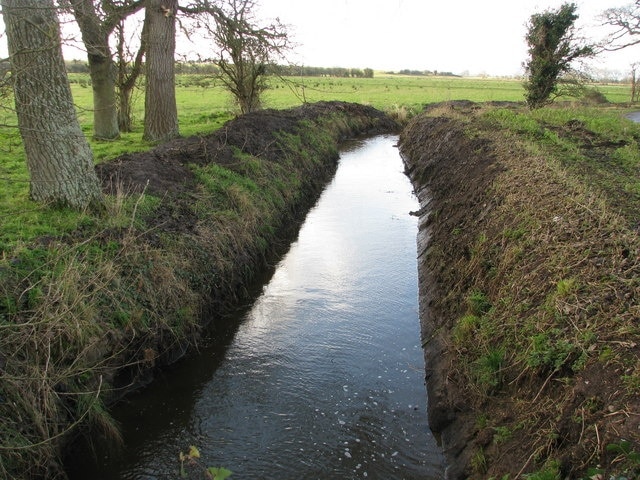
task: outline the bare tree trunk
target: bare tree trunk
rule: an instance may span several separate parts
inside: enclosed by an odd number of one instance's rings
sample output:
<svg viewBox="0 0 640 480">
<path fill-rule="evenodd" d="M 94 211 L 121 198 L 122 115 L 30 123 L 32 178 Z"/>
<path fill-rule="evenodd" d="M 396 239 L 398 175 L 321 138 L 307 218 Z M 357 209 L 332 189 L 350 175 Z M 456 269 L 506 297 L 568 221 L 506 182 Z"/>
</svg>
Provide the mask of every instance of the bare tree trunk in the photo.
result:
<svg viewBox="0 0 640 480">
<path fill-rule="evenodd" d="M 638 92 L 638 88 L 637 67 L 634 63 L 631 67 L 631 97 L 630 99 L 631 103 L 636 103 L 638 100 L 638 96 L 640 92 Z"/>
<path fill-rule="evenodd" d="M 99 56 L 89 57 L 89 68 L 92 81 L 94 113 L 94 137 L 97 139 L 113 139 L 118 138 L 120 134 L 118 124 L 114 71 L 114 67 L 111 58 Z"/>
<path fill-rule="evenodd" d="M 133 128 L 132 109 L 131 101 L 134 88 L 126 89 L 121 86 L 119 89 L 118 98 L 119 105 L 118 108 L 118 123 L 121 132 L 131 132 Z"/>
<path fill-rule="evenodd" d="M 118 113 L 118 121 L 119 127 L 122 132 L 131 132 L 133 123 L 131 102 L 134 89 L 138 78 L 142 72 L 143 59 L 146 51 L 146 41 L 147 23 L 145 22 L 143 27 L 140 46 L 133 62 L 129 62 L 129 56 L 126 50 L 126 44 L 124 36 L 124 20 L 116 27 L 117 33 L 117 87 L 119 104 Z"/>
<path fill-rule="evenodd" d="M 119 136 L 115 87 L 115 68 L 111 56 L 108 27 L 104 29 L 101 21 L 96 12 L 93 0 L 73 0 L 71 3 L 76 20 L 81 30 L 83 41 L 87 49 L 89 69 L 92 82 L 94 111 L 94 137 L 100 139 L 113 139 Z"/>
<path fill-rule="evenodd" d="M 177 11 L 178 0 L 147 0 L 146 13 L 146 19 L 148 30 L 145 39 L 147 47 L 147 60 L 144 131 L 143 138 L 149 141 L 165 141 L 179 136 L 175 90 L 175 15 Z"/>
<path fill-rule="evenodd" d="M 60 45 L 60 31 L 53 0 L 0 0 L 5 24 L 14 83 L 16 112 L 31 177 L 31 196 L 34 200 L 79 209 L 99 205 L 102 199 L 100 185 L 94 168 L 92 152 L 77 120 Z"/>
</svg>

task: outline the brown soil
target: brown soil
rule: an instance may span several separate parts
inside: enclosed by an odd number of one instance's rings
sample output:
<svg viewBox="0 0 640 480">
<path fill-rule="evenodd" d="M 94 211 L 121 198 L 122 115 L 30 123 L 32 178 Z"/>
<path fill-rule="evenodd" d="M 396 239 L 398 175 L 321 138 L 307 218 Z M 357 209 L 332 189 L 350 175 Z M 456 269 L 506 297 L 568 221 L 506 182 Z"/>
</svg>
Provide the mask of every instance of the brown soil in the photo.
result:
<svg viewBox="0 0 640 480">
<path fill-rule="evenodd" d="M 360 130 L 350 125 L 343 126 L 340 135 L 344 139 L 351 136 L 377 133 L 398 129 L 397 125 L 384 113 L 362 105 L 335 101 L 306 104 L 298 108 L 287 110 L 262 110 L 241 116 L 227 123 L 219 130 L 210 135 L 179 138 L 161 145 L 150 151 L 124 155 L 110 162 L 98 165 L 97 170 L 105 192 L 114 193 L 117 189 L 129 193 L 147 192 L 168 199 L 150 222 L 151 226 L 169 231 L 192 231 L 198 219 L 189 208 L 196 178 L 187 165 L 194 164 L 201 165 L 212 163 L 228 166 L 237 162 L 236 151 L 277 162 L 282 161 L 283 155 L 277 140 L 277 135 L 283 133 L 295 134 L 299 127 L 299 122 L 312 121 L 337 115 L 346 115 L 355 118 L 370 118 L 371 122 L 366 129 Z"/>
<path fill-rule="evenodd" d="M 105 189 L 112 191 L 116 188 L 122 188 L 126 191 L 137 192 L 145 190 L 152 194 L 177 196 L 182 193 L 190 193 L 194 178 L 187 165 L 217 163 L 224 166 L 236 162 L 234 148 L 244 153 L 277 162 L 282 160 L 282 153 L 277 142 L 277 134 L 282 133 L 296 133 L 301 121 L 314 121 L 322 117 L 330 117 L 335 114 L 342 114 L 354 117 L 363 116 L 378 119 L 366 130 L 353 132 L 346 126 L 342 134 L 343 140 L 354 135 L 363 135 L 392 130 L 397 128 L 393 121 L 383 113 L 372 108 L 357 104 L 336 101 L 306 104 L 298 108 L 287 110 L 263 110 L 240 116 L 224 125 L 221 129 L 209 135 L 180 138 L 161 145 L 150 151 L 124 155 L 113 161 L 96 166 Z"/>
<path fill-rule="evenodd" d="M 619 197 L 597 211 L 601 225 L 594 225 L 594 211 L 601 205 L 580 206 L 585 201 L 571 176 L 550 167 L 544 158 L 531 156 L 501 132 L 477 119 L 480 106 L 467 101 L 431 106 L 426 113 L 414 119 L 401 135 L 400 148 L 421 203 L 419 243 L 421 324 L 427 371 L 430 428 L 440 437 L 449 464 L 448 479 L 517 477 L 549 467 L 552 459 L 561 478 L 585 478 L 590 468 L 601 467 L 603 476 L 590 478 L 632 478 L 637 472 L 640 447 L 640 399 L 622 385 L 621 378 L 637 370 L 640 349 L 629 332 L 614 331 L 615 321 L 627 319 L 630 329 L 637 325 L 640 269 L 637 230 L 637 199 Z M 577 332 L 596 331 L 597 341 L 584 348 L 584 366 L 570 368 L 578 353 L 570 353 L 558 369 L 546 372 L 510 362 L 519 352 L 509 352 L 509 337 L 520 338 L 530 325 L 540 325 L 538 332 L 548 333 L 548 326 L 576 343 Z M 468 294 L 481 289 L 496 306 L 493 316 L 503 315 L 493 339 L 473 338 L 463 341 L 454 339 L 459 319 L 468 312 Z M 477 388 L 468 372 L 479 364 L 472 357 L 476 344 L 508 345 L 497 386 L 484 390 Z M 572 306 L 569 301 L 559 307 L 564 323 L 546 317 L 558 278 L 577 277 L 584 285 Z M 606 156 L 608 147 L 575 121 L 564 132 L 575 137 L 581 148 Z M 513 249 L 505 232 L 517 232 L 521 225 L 537 225 L 525 249 Z M 630 442 L 631 455 L 613 449 L 625 440 Z M 582 180 L 589 177 L 589 172 L 581 172 Z"/>
</svg>

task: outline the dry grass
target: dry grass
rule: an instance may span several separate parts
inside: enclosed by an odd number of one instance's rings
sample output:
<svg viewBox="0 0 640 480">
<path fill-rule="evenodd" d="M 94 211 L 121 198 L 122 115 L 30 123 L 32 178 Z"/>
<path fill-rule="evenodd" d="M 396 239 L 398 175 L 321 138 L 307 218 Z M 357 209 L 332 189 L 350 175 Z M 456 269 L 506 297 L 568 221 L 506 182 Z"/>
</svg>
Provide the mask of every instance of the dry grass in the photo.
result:
<svg viewBox="0 0 640 480">
<path fill-rule="evenodd" d="M 80 426 L 117 442 L 119 434 L 103 403 L 113 396 L 115 371 L 125 365 L 134 370 L 147 368 L 154 359 L 150 352 L 172 348 L 172 342 L 185 342 L 185 330 L 195 328 L 195 316 L 190 313 L 198 303 L 187 284 L 174 273 L 181 262 L 139 240 L 139 234 L 129 227 L 123 230 L 104 230 L 77 243 L 54 241 L 39 249 L 15 251 L 12 258 L 3 260 L 2 295 L 4 312 L 0 318 L 0 415 L 3 419 L 0 429 L 0 474 L 4 478 L 32 478 L 44 473 L 55 477 L 61 444 L 76 434 Z M 146 342 L 138 343 L 137 336 L 148 338 Z"/>
</svg>

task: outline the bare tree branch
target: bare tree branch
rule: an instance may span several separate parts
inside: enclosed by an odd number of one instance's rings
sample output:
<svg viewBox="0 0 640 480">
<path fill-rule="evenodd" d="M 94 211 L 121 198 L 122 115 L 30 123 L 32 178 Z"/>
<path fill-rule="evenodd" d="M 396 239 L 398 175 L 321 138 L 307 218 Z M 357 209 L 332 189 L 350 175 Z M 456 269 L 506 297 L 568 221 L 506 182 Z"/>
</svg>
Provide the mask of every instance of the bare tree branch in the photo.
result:
<svg viewBox="0 0 640 480">
<path fill-rule="evenodd" d="M 602 15 L 603 25 L 614 27 L 614 31 L 605 39 L 602 46 L 603 50 L 610 51 L 617 51 L 635 45 L 640 44 L 640 0 L 636 0 L 634 3 L 622 7 L 606 9 Z"/>
</svg>

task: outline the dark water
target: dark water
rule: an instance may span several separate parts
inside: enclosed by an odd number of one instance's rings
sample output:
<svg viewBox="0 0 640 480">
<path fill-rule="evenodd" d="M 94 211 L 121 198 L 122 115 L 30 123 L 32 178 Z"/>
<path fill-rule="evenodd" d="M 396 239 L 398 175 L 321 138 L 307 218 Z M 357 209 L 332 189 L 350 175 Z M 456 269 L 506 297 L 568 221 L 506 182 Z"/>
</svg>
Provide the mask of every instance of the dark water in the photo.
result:
<svg viewBox="0 0 640 480">
<path fill-rule="evenodd" d="M 124 427 L 126 448 L 116 456 L 99 450 L 97 465 L 79 458 L 72 479 L 178 479 L 178 452 L 197 445 L 205 466 L 223 466 L 233 471 L 232 479 L 439 479 L 443 477 L 442 457 L 426 423 L 426 397 L 417 305 L 416 219 L 408 214 L 418 207 L 391 135 L 356 142 L 343 152 L 336 177 L 325 191 L 316 207 L 309 213 L 299 235 L 254 304 L 229 329 L 225 338 L 203 348 L 200 354 L 176 364 L 148 388 L 127 400 L 114 414 Z"/>
<path fill-rule="evenodd" d="M 640 123 L 640 112 L 636 111 L 638 112 L 632 112 L 628 114 L 627 113 L 627 118 L 637 123 Z"/>
</svg>

